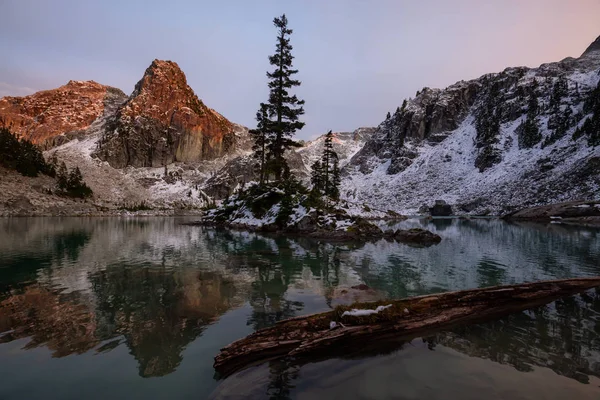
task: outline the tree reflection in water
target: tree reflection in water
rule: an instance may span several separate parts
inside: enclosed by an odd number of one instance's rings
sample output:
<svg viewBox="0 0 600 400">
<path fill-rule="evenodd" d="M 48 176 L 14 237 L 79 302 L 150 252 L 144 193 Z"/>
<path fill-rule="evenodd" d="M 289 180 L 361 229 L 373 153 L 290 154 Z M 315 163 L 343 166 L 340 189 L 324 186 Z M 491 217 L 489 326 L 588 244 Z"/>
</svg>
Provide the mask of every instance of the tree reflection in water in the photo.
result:
<svg viewBox="0 0 600 400">
<path fill-rule="evenodd" d="M 324 311 L 335 302 L 335 289 L 363 282 L 393 298 L 443 291 L 536 280 L 600 274 L 600 231 L 551 226 L 512 225 L 497 221 L 407 221 L 439 232 L 445 238 L 440 245 L 425 249 L 384 242 L 353 244 L 334 244 L 310 240 L 206 228 L 180 226 L 168 221 L 97 220 L 71 219 L 58 225 L 39 219 L 22 225 L 4 221 L 0 237 L 0 343 L 29 338 L 26 349 L 45 345 L 55 357 L 91 352 L 104 353 L 125 345 L 138 364 L 139 376 L 148 377 L 171 375 L 180 366 L 186 348 L 229 311 L 240 308 L 246 313 L 232 327 L 243 336 L 250 326 L 252 331 L 303 313 Z M 431 349 L 440 344 L 462 353 L 511 366 L 522 372 L 537 367 L 547 367 L 559 374 L 586 383 L 590 376 L 600 376 L 600 291 L 591 292 L 486 324 L 459 328 L 426 338 Z M 275 399 L 293 396 L 302 366 L 286 360 L 268 363 L 268 376 L 262 392 Z M 372 353 L 347 357 L 366 357 Z"/>
</svg>

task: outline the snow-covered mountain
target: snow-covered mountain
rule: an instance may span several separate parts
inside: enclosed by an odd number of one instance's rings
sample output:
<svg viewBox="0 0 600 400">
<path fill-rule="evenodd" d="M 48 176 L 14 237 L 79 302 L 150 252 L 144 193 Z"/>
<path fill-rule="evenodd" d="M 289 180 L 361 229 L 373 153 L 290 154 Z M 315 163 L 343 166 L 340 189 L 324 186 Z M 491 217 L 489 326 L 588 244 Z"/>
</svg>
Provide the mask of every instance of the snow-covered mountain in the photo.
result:
<svg viewBox="0 0 600 400">
<path fill-rule="evenodd" d="M 600 149 L 598 137 L 600 66 L 599 38 L 579 59 L 568 58 L 556 63 L 544 64 L 537 68 L 511 68 L 470 81 L 461 81 L 445 89 L 423 88 L 415 98 L 407 101 L 388 119 L 381 123 L 371 138 L 344 168 L 343 196 L 347 199 L 406 213 L 415 213 L 424 205 L 430 205 L 439 198 L 453 205 L 457 213 L 480 214 L 500 214 L 522 207 L 576 199 L 600 198 Z M 588 119 L 587 128 L 581 129 Z"/>
<path fill-rule="evenodd" d="M 439 199 L 448 202 L 457 214 L 501 214 L 519 208 L 568 200 L 600 198 L 600 41 L 599 37 L 580 58 L 569 58 L 535 68 L 516 67 L 468 81 L 462 81 L 443 89 L 425 88 L 403 104 L 376 128 L 360 128 L 353 132 L 335 132 L 334 147 L 343 168 L 342 198 L 362 209 L 390 210 L 411 214 Z M 18 135 L 35 139 L 47 149 L 46 157 L 56 156 L 70 168 L 78 166 L 95 195 L 92 201 L 81 203 L 53 195 L 51 179 L 25 178 L 4 170 L 6 178 L 0 179 L 0 215 L 75 213 L 79 214 L 129 209 L 142 204 L 155 211 L 196 210 L 214 199 L 224 199 L 238 187 L 255 180 L 255 161 L 251 155 L 252 141 L 247 128 L 230 122 L 199 100 L 187 83 L 184 74 L 175 63 L 155 60 L 128 98 L 120 90 L 88 82 L 72 82 L 59 89 L 21 98 L 0 98 L 0 118 L 18 128 Z M 322 154 L 324 137 L 322 136 L 287 154 L 290 169 L 300 180 L 308 181 L 311 165 Z"/>
</svg>

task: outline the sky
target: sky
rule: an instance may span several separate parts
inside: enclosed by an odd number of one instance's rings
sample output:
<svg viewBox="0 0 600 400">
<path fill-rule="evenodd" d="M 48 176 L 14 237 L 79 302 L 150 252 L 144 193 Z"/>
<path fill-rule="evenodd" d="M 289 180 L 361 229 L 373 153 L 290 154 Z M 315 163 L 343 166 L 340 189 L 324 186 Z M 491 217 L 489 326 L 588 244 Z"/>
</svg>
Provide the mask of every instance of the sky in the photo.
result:
<svg viewBox="0 0 600 400">
<path fill-rule="evenodd" d="M 578 57 L 600 33 L 600 0 L 363 0 L 212 0 L 0 0 L 0 97 L 7 95 L 19 96 L 60 86 L 71 80 L 92 80 L 121 89 L 129 94 L 154 58 L 176 61 L 185 73 L 189 84 L 204 102 L 234 122 L 254 128 L 254 118 L 260 102 L 266 101 L 268 93 L 266 71 L 271 69 L 267 57 L 274 52 L 276 31 L 272 24 L 273 18 L 285 13 L 294 32 L 291 37 L 295 66 L 302 84 L 295 92 L 306 101 L 303 129 L 297 138 L 310 139 L 329 130 L 350 131 L 362 126 L 376 126 L 405 99 L 424 87 L 445 87 L 457 81 L 471 79 L 512 66 L 536 66 L 571 56 Z"/>
</svg>

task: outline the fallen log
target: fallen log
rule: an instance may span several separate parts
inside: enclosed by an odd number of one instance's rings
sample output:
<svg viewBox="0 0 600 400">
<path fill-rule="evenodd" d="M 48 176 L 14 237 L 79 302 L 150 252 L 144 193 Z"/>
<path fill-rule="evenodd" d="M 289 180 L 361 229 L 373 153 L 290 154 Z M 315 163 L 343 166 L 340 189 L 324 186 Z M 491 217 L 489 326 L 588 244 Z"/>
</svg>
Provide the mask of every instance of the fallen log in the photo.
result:
<svg viewBox="0 0 600 400">
<path fill-rule="evenodd" d="M 338 306 L 333 311 L 287 319 L 260 330 L 223 348 L 215 358 L 214 367 L 219 374 L 224 377 L 250 366 L 278 358 L 287 357 L 293 360 L 319 358 L 344 354 L 354 348 L 408 340 L 461 324 L 483 322 L 546 304 L 563 297 L 580 293 L 600 285 L 600 277 L 592 277 L 538 282 L 451 292 L 394 300 L 365 303 L 356 303 L 351 306 Z"/>
</svg>

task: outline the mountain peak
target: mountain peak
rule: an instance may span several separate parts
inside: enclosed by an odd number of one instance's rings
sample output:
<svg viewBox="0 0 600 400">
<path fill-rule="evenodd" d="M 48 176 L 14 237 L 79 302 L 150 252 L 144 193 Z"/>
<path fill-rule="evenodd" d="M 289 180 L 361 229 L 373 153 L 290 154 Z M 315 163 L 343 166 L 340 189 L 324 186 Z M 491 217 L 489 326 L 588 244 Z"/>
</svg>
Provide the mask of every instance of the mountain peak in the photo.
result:
<svg viewBox="0 0 600 400">
<path fill-rule="evenodd" d="M 600 35 L 585 51 L 582 55 L 583 56 L 593 52 L 600 52 Z"/>
<path fill-rule="evenodd" d="M 233 143 L 233 124 L 215 111 L 207 107 L 197 96 L 187 82 L 185 74 L 175 62 L 155 59 L 146 70 L 128 100 L 119 111 L 118 119 L 109 133 L 103 140 L 102 149 L 97 153 L 100 158 L 109 162 L 113 167 L 122 168 L 129 165 L 138 167 L 145 166 L 158 167 L 177 161 L 198 161 L 211 159 L 221 156 L 227 152 Z"/>
<path fill-rule="evenodd" d="M 152 91 L 158 88 L 163 88 L 168 90 L 183 91 L 186 97 L 190 97 L 195 96 L 194 92 L 187 84 L 186 76 L 177 63 L 167 60 L 161 60 L 155 59 L 146 70 L 141 80 L 136 85 L 131 97 L 133 98 L 138 96 L 144 92 Z"/>
</svg>

